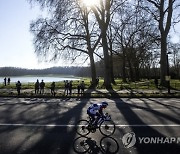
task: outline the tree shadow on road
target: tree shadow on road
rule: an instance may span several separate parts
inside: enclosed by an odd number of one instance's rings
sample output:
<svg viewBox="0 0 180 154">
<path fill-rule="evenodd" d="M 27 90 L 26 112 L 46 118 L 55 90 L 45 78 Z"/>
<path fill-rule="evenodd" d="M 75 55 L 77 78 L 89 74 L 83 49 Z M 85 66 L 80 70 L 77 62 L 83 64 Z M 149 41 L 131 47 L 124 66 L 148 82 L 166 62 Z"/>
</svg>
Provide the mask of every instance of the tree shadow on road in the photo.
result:
<svg viewBox="0 0 180 154">
<path fill-rule="evenodd" d="M 4 143 L 8 143 L 8 140 L 10 140 L 13 138 L 9 138 L 12 136 L 18 141 L 18 144 L 15 143 L 15 148 L 11 149 L 12 145 L 10 146 L 8 150 L 0 151 L 0 153 L 7 154 L 5 153 L 36 154 L 52 154 L 50 153 L 57 154 L 67 154 L 71 152 L 73 140 L 74 140 L 76 136 L 76 127 L 72 126 L 71 128 L 71 124 L 74 125 L 81 117 L 82 111 L 84 107 L 85 107 L 89 100 L 87 99 L 80 100 L 76 104 L 73 100 L 53 99 L 51 103 L 51 99 L 46 99 L 47 102 L 35 104 L 35 100 L 31 105 L 26 105 L 25 110 L 19 111 L 16 115 L 16 121 L 11 121 L 11 117 L 15 114 L 13 111 L 18 111 L 17 108 L 20 104 L 16 103 L 16 107 L 11 104 L 6 110 L 10 113 L 12 110 L 12 114 L 8 115 L 6 120 L 16 124 L 19 121 L 23 122 L 28 125 L 30 123 L 35 126 L 7 126 L 0 129 L 0 133 L 10 133 L 9 137 L 8 139 L 4 139 Z M 44 101 L 43 97 L 42 99 L 37 100 L 40 101 Z M 53 126 L 46 126 L 49 124 L 53 124 Z M 17 134 L 22 130 L 22 134 Z M 27 117 L 34 117 L 30 119 Z M 25 136 L 24 133 L 28 133 Z"/>
<path fill-rule="evenodd" d="M 115 100 L 116 106 L 124 117 L 126 121 L 130 126 L 123 132 L 126 133 L 130 133 L 129 130 L 135 133 L 137 139 L 144 137 L 144 138 L 147 137 L 147 140 L 152 137 L 161 138 L 165 139 L 167 136 L 164 135 L 162 131 L 161 133 L 161 128 L 164 129 L 163 127 L 157 129 L 156 127 L 151 127 L 153 126 L 148 125 L 148 120 L 147 123 L 146 123 L 143 116 L 141 116 L 137 115 L 133 109 L 138 108 L 136 109 L 141 109 L 150 113 L 153 114 L 154 117 L 163 118 L 167 120 L 169 120 L 175 123 L 180 124 L 180 120 L 173 117 L 164 113 L 159 112 L 151 109 L 147 107 L 143 107 L 139 105 L 132 104 L 124 102 L 122 99 L 117 99 Z M 168 153 L 172 153 L 170 154 L 176 153 L 180 150 L 180 146 L 176 143 L 162 143 L 160 142 L 159 144 L 153 143 L 140 143 L 139 140 L 137 140 L 135 146 L 136 149 L 138 153 L 142 154 L 147 153 L 145 154 L 160 153 L 166 154 Z M 126 108 L 121 108 L 123 104 L 126 104 Z M 132 126 L 135 125 L 137 126 Z M 128 148 L 127 151 L 129 150 Z"/>
<path fill-rule="evenodd" d="M 39 142 L 33 147 L 30 150 L 29 148 L 29 153 L 41 153 L 45 154 L 45 153 L 49 154 L 53 153 L 57 153 L 61 154 L 62 153 L 66 153 L 66 154 L 70 153 L 70 149 L 72 148 L 72 144 L 74 139 L 76 135 L 75 127 L 71 127 L 73 128 L 66 126 L 62 127 L 56 127 L 52 129 L 48 132 L 45 132 L 43 136 Z M 70 124 L 72 120 L 76 122 L 80 119 L 82 110 L 85 106 L 88 100 L 84 101 L 86 102 L 81 102 L 72 108 L 62 114 L 61 117 L 60 117 L 56 119 L 55 124 L 63 123 L 66 124 Z M 60 115 L 57 113 L 53 116 L 57 116 L 58 117 Z M 58 110 L 55 111 L 58 112 Z M 65 102 L 66 104 L 66 101 Z"/>
</svg>

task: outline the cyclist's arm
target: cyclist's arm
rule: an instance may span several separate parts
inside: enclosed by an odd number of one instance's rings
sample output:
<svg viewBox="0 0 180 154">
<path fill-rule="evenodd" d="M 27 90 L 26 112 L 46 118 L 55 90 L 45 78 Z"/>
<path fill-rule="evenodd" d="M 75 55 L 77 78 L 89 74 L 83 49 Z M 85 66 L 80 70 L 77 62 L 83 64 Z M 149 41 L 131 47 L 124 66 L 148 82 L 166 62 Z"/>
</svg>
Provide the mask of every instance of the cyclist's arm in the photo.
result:
<svg viewBox="0 0 180 154">
<path fill-rule="evenodd" d="M 102 106 L 99 110 L 99 113 L 102 115 L 100 116 L 104 116 L 103 111 L 103 110 Z"/>
</svg>

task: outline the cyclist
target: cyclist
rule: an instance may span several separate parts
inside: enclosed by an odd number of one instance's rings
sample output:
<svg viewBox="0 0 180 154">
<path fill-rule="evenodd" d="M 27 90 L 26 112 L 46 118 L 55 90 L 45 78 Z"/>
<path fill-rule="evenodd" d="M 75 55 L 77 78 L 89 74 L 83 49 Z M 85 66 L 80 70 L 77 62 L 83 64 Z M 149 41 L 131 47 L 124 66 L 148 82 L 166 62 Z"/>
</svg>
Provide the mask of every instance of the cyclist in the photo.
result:
<svg viewBox="0 0 180 154">
<path fill-rule="evenodd" d="M 104 116 L 103 112 L 103 108 L 104 110 L 108 105 L 108 103 L 107 102 L 103 102 L 99 104 L 92 104 L 92 105 L 88 107 L 87 112 L 87 114 L 91 117 L 92 121 L 92 124 L 96 126 L 98 121 L 100 117 Z M 96 117 L 98 118 L 95 118 Z"/>
</svg>

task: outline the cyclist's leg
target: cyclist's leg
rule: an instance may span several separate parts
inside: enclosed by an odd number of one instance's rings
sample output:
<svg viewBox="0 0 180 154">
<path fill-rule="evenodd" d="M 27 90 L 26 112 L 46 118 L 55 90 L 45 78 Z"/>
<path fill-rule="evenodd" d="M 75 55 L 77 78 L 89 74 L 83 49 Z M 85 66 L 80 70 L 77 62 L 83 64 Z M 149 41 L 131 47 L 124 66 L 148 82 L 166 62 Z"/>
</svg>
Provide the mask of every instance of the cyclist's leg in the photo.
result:
<svg viewBox="0 0 180 154">
<path fill-rule="evenodd" d="M 95 116 L 95 114 L 90 114 L 91 120 L 92 125 L 96 119 Z"/>
<path fill-rule="evenodd" d="M 93 126 L 94 121 L 95 123 L 96 118 L 94 117 L 97 115 L 90 113 L 87 114 L 90 116 L 90 122 Z"/>
<path fill-rule="evenodd" d="M 92 123 L 95 119 L 94 115 L 88 110 L 87 111 L 88 116 L 89 114 L 90 119 L 90 123 Z"/>
<path fill-rule="evenodd" d="M 97 112 L 96 113 L 96 118 L 94 124 L 96 127 L 97 125 L 97 124 L 101 116 L 101 114 Z"/>
</svg>

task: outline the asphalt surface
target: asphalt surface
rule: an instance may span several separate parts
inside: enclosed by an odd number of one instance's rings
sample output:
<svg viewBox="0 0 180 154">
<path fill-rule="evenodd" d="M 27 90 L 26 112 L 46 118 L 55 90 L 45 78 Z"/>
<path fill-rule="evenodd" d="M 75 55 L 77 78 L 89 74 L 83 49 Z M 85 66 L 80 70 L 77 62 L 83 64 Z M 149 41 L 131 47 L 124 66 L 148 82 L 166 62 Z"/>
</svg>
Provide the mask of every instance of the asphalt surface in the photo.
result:
<svg viewBox="0 0 180 154">
<path fill-rule="evenodd" d="M 0 154 L 75 154 L 77 150 L 82 149 L 81 145 L 78 146 L 78 141 L 86 141 L 86 147 L 89 149 L 87 153 L 97 154 L 110 153 L 104 150 L 109 146 L 109 151 L 119 154 L 121 153 L 130 154 L 150 154 L 154 153 L 163 154 L 167 154 L 180 153 L 180 98 L 123 98 L 109 99 L 105 98 L 77 99 L 76 98 L 62 99 L 34 98 L 6 98 L 0 97 Z M 90 133 L 87 137 L 82 137 L 76 133 L 76 124 L 78 120 L 87 118 L 86 110 L 91 103 L 105 101 L 109 102 L 109 105 L 105 111 L 111 115 L 113 121 L 116 125 L 115 133 L 109 137 L 104 137 L 98 129 L 95 133 Z"/>
</svg>

